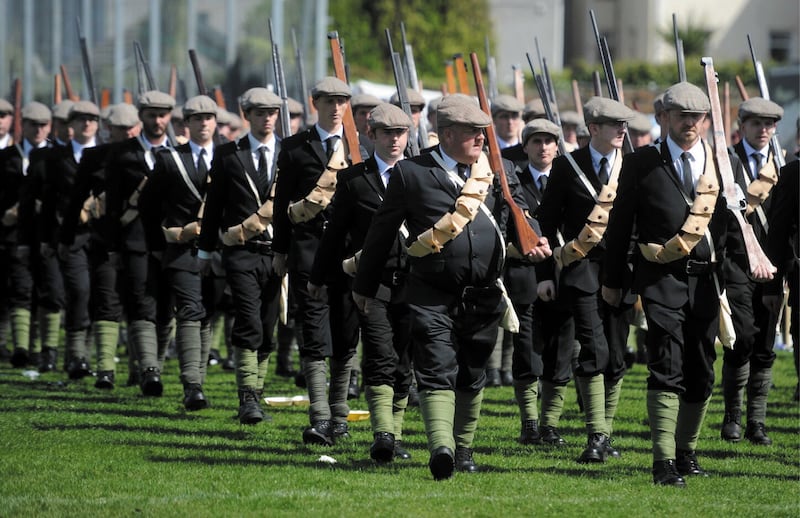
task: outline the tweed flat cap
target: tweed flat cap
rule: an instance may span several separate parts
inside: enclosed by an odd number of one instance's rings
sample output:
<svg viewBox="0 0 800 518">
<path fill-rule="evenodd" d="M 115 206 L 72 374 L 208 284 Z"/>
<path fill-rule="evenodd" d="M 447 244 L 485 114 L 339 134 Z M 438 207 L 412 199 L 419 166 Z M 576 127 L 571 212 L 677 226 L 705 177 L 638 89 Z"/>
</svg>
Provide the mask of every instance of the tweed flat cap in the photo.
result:
<svg viewBox="0 0 800 518">
<path fill-rule="evenodd" d="M 590 98 L 583 106 L 585 124 L 611 122 L 628 121 L 632 120 L 635 115 L 634 111 L 619 102 L 612 99 L 595 96 Z"/>
<path fill-rule="evenodd" d="M 418 91 L 408 88 L 407 89 L 407 93 L 409 101 L 409 105 L 412 107 L 417 107 L 421 109 L 425 107 L 426 103 L 425 99 Z M 396 91 L 391 97 L 389 102 L 396 106 L 400 106 L 399 97 Z"/>
<path fill-rule="evenodd" d="M 373 129 L 407 129 L 411 127 L 412 123 L 410 118 L 401 108 L 389 103 L 382 103 L 370 110 L 368 121 L 369 126 Z"/>
<path fill-rule="evenodd" d="M 66 98 L 52 107 L 53 118 L 61 120 L 66 121 L 68 120 L 70 111 L 75 102 Z"/>
<path fill-rule="evenodd" d="M 664 93 L 661 93 L 655 97 L 653 101 L 654 113 L 657 115 L 662 112 L 664 111 L 664 103 L 663 99 L 664 97 Z"/>
<path fill-rule="evenodd" d="M 528 119 L 545 117 L 546 114 L 543 103 L 541 99 L 534 99 L 525 104 L 523 111 L 523 118 Z"/>
<path fill-rule="evenodd" d="M 244 92 L 240 99 L 240 104 L 243 111 L 247 111 L 254 108 L 273 109 L 279 109 L 281 105 L 281 99 L 278 95 L 263 87 L 255 87 Z"/>
<path fill-rule="evenodd" d="M 104 121 L 107 121 L 111 111 L 113 105 L 110 104 L 100 109 L 100 119 Z"/>
<path fill-rule="evenodd" d="M 218 108 L 216 115 L 217 123 L 219 125 L 230 125 L 232 118 L 232 113 L 222 108 Z"/>
<path fill-rule="evenodd" d="M 458 124 L 475 127 L 488 127 L 492 122 L 492 118 L 481 110 L 474 98 L 463 94 L 450 94 L 442 99 L 437 111 L 437 127 L 444 127 Z"/>
<path fill-rule="evenodd" d="M 587 126 L 584 124 L 580 125 L 579 125 L 576 131 L 576 136 L 580 138 L 586 138 L 590 137 L 590 133 Z"/>
<path fill-rule="evenodd" d="M 182 106 L 178 105 L 172 110 L 171 115 L 171 120 L 174 121 L 179 120 L 183 120 L 184 118 L 183 110 Z"/>
<path fill-rule="evenodd" d="M 139 95 L 137 102 L 138 108 L 142 110 L 150 108 L 153 109 L 166 109 L 171 110 L 175 107 L 176 103 L 174 98 L 168 94 L 157 90 L 151 90 Z"/>
<path fill-rule="evenodd" d="M 783 108 L 774 102 L 765 99 L 761 97 L 752 97 L 740 104 L 739 109 L 739 119 L 743 121 L 751 117 L 757 117 L 778 120 L 782 119 L 784 112 Z"/>
<path fill-rule="evenodd" d="M 302 104 L 296 100 L 290 97 L 287 98 L 289 110 L 290 115 L 294 116 L 297 115 L 303 115 L 304 111 L 304 108 Z"/>
<path fill-rule="evenodd" d="M 232 130 L 237 130 L 243 128 L 243 122 L 241 118 L 236 113 L 230 112 L 226 112 L 230 114 L 230 120 L 229 125 Z"/>
<path fill-rule="evenodd" d="M 640 133 L 649 133 L 653 126 L 649 117 L 645 114 L 637 111 L 633 119 L 629 123 L 629 130 L 634 131 Z"/>
<path fill-rule="evenodd" d="M 501 112 L 510 112 L 520 114 L 524 108 L 524 104 L 515 97 L 505 94 L 500 94 L 491 102 L 491 112 L 493 116 Z"/>
<path fill-rule="evenodd" d="M 85 100 L 81 100 L 74 103 L 69 112 L 68 120 L 70 120 L 78 116 L 83 115 L 93 116 L 99 119 L 100 113 L 99 108 L 95 104 L 90 101 Z"/>
<path fill-rule="evenodd" d="M 681 82 L 673 85 L 665 91 L 663 101 L 665 110 L 676 110 L 685 112 L 700 113 L 706 113 L 710 111 L 710 102 L 707 95 L 699 87 L 687 82 Z"/>
<path fill-rule="evenodd" d="M 218 109 L 216 102 L 206 95 L 198 95 L 187 100 L 182 109 L 184 118 L 187 119 L 193 115 L 200 114 L 211 114 L 216 116 Z"/>
<path fill-rule="evenodd" d="M 560 113 L 560 120 L 563 125 L 570 125 L 579 126 L 585 123 L 584 122 L 576 111 L 567 110 Z"/>
<path fill-rule="evenodd" d="M 111 126 L 116 126 L 128 128 L 136 126 L 140 121 L 136 107 L 125 102 L 112 105 L 111 109 L 108 116 L 108 124 Z"/>
<path fill-rule="evenodd" d="M 438 97 L 433 99 L 428 103 L 427 107 L 427 111 L 430 116 L 430 114 L 434 114 L 437 112 L 440 102 L 441 104 L 442 97 Z"/>
<path fill-rule="evenodd" d="M 383 102 L 382 100 L 373 95 L 364 93 L 360 93 L 352 96 L 350 103 L 353 109 L 360 107 L 372 108 L 379 105 Z"/>
<path fill-rule="evenodd" d="M 348 84 L 333 76 L 329 76 L 322 79 L 315 84 L 312 89 L 312 98 L 316 99 L 322 96 L 341 96 L 349 98 L 352 96 L 352 90 Z"/>
<path fill-rule="evenodd" d="M 9 114 L 14 112 L 14 109 L 12 104 L 7 100 L 3 98 L 0 98 L 0 113 L 5 113 Z"/>
<path fill-rule="evenodd" d="M 532 120 L 525 125 L 522 132 L 522 144 L 525 145 L 530 137 L 537 133 L 545 133 L 554 136 L 558 141 L 559 135 L 559 126 L 547 119 L 540 118 Z"/>
<path fill-rule="evenodd" d="M 21 111 L 21 115 L 22 119 L 31 121 L 37 123 L 44 124 L 50 122 L 52 117 L 52 111 L 45 105 L 36 101 L 32 101 L 24 106 Z"/>
</svg>

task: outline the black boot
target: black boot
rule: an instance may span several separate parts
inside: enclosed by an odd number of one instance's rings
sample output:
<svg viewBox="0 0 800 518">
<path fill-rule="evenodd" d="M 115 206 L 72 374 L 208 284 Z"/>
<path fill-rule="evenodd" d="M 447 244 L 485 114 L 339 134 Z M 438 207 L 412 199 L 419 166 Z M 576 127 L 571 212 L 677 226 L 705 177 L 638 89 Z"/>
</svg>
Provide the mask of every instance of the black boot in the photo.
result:
<svg viewBox="0 0 800 518">
<path fill-rule="evenodd" d="M 539 431 L 537 420 L 527 420 L 523 422 L 520 436 L 518 442 L 524 445 L 538 445 L 542 444 L 542 437 Z"/>
<path fill-rule="evenodd" d="M 264 420 L 265 415 L 260 405 L 258 397 L 254 389 L 248 388 L 238 390 L 239 400 L 239 404 L 238 417 L 241 424 L 247 424 L 249 425 L 256 424 Z"/>
</svg>

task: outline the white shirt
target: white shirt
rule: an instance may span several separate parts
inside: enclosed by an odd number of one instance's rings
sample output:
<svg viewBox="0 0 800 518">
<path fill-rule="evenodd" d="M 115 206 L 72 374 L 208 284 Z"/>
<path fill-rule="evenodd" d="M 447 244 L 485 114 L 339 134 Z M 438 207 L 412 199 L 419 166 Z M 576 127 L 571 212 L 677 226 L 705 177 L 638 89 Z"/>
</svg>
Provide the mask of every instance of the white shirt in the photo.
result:
<svg viewBox="0 0 800 518">
<path fill-rule="evenodd" d="M 756 149 L 752 147 L 746 139 L 742 139 L 743 146 L 747 155 L 750 171 L 752 172 L 751 179 L 756 179 L 759 168 L 765 164 L 769 156 L 769 150 L 770 152 L 769 144 L 761 149 Z M 757 152 L 761 154 L 761 162 L 757 163 L 752 154 Z"/>
<path fill-rule="evenodd" d="M 90 148 L 96 146 L 96 139 L 92 138 L 90 141 L 83 145 L 74 140 L 71 141 L 73 153 L 74 158 L 76 163 L 80 163 L 82 157 L 82 153 L 85 148 Z"/>
<path fill-rule="evenodd" d="M 541 190 L 540 181 L 539 183 L 539 178 L 543 176 L 549 180 L 550 168 L 546 171 L 541 171 L 536 168 L 531 164 L 529 163 L 528 167 L 528 171 L 529 171 L 537 187 Z"/>
<path fill-rule="evenodd" d="M 391 175 L 390 171 L 393 167 L 381 159 L 377 153 L 373 154 L 377 164 L 377 169 L 379 172 L 385 188 L 387 187 Z"/>
<path fill-rule="evenodd" d="M 316 124 L 315 127 L 325 148 L 327 152 L 327 139 L 331 136 L 335 135 L 339 137 L 337 145 L 341 145 L 341 143 L 343 136 L 343 127 L 340 127 L 337 132 L 330 133 L 320 127 L 319 124 Z"/>
<path fill-rule="evenodd" d="M 439 146 L 438 150 L 444 164 L 448 172 L 458 177 L 458 172 L 457 168 L 458 162 L 452 158 L 444 152 L 441 146 Z M 471 168 L 469 164 L 467 164 L 467 168 L 465 174 L 469 177 L 471 172 Z M 460 186 L 454 181 L 453 183 L 458 187 Z"/>
<path fill-rule="evenodd" d="M 594 171 L 599 175 L 600 167 L 600 162 L 602 158 L 606 158 L 609 177 L 610 178 L 614 163 L 617 153 L 616 149 L 612 150 L 609 154 L 603 155 L 593 147 L 592 147 L 590 142 L 589 146 L 590 155 L 591 155 Z"/>
<path fill-rule="evenodd" d="M 205 155 L 204 159 L 206 163 L 207 170 L 211 170 L 210 169 L 211 162 L 213 158 L 213 151 L 214 147 L 212 142 L 207 145 L 202 147 L 193 141 L 190 140 L 189 143 L 191 149 L 193 162 L 197 168 L 199 165 L 200 153 L 201 149 L 205 149 Z"/>
<path fill-rule="evenodd" d="M 138 138 L 144 146 L 145 151 L 145 160 L 148 167 L 151 172 L 154 168 L 155 162 L 155 158 L 152 149 L 155 147 L 169 147 L 169 143 L 166 134 L 162 139 L 160 143 L 153 144 L 146 138 L 145 138 L 143 133 L 141 133 Z"/>
<path fill-rule="evenodd" d="M 705 150 L 701 138 L 688 150 L 684 150 L 668 136 L 666 140 L 670 155 L 672 159 L 672 163 L 676 170 L 681 174 L 681 179 L 683 176 L 683 166 L 681 156 L 684 151 L 689 153 L 689 160 L 692 170 L 692 182 L 694 186 L 705 169 Z"/>
<path fill-rule="evenodd" d="M 252 157 L 255 169 L 258 170 L 259 163 L 260 147 L 266 147 L 267 174 L 271 176 L 273 168 L 273 164 L 275 157 L 275 140 L 274 135 L 271 135 L 269 140 L 265 143 L 262 143 L 254 138 L 252 134 L 248 133 L 248 136 L 251 148 L 251 157 Z"/>
</svg>

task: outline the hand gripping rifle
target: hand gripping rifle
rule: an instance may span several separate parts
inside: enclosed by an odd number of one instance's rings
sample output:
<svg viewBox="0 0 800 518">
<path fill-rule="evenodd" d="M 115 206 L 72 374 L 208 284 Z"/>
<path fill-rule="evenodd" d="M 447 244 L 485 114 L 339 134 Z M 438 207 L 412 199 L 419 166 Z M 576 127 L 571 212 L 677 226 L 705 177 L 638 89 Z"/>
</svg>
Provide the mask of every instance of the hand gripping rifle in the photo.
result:
<svg viewBox="0 0 800 518">
<path fill-rule="evenodd" d="M 351 164 L 355 165 L 363 161 L 361 156 L 358 135 L 355 124 L 352 109 L 348 107 L 345 111 L 343 117 L 343 127 L 344 137 L 347 143 L 348 149 L 350 154 Z M 343 57 L 338 35 L 336 31 L 328 32 L 328 37 L 331 49 L 335 76 L 342 81 L 347 82 L 347 76 Z"/>
<path fill-rule="evenodd" d="M 281 135 L 285 138 L 291 136 L 291 131 L 290 116 L 288 102 L 288 97 L 282 62 L 280 55 L 278 44 L 274 41 L 273 26 L 271 18 L 269 21 L 269 32 L 272 49 L 272 55 L 273 69 L 275 77 L 277 93 L 281 100 L 281 106 L 279 114 L 281 129 Z"/>
<path fill-rule="evenodd" d="M 711 107 L 711 113 L 713 129 L 714 157 L 722 181 L 724 194 L 730 211 L 737 220 L 742 232 L 751 273 L 755 273 L 756 269 L 760 267 L 774 272 L 775 268 L 763 251 L 754 234 L 752 227 L 742 215 L 744 200 L 739 200 L 723 128 L 722 114 L 716 75 L 711 57 L 703 57 L 701 61 L 704 67 L 705 76 Z"/>
<path fill-rule="evenodd" d="M 389 29 L 386 27 L 385 32 L 388 48 L 390 55 L 400 107 L 413 122 L 412 114 L 401 63 L 399 53 L 394 51 Z M 412 124 L 409 131 L 408 145 L 411 156 L 418 156 L 420 153 L 419 142 L 417 136 L 417 128 Z"/>
<path fill-rule="evenodd" d="M 749 33 L 747 36 L 748 44 L 758 84 L 760 96 L 766 100 L 770 100 L 770 96 L 762 64 L 757 58 L 752 43 Z M 784 154 L 782 148 L 776 134 L 774 132 L 770 141 L 775 162 L 775 165 L 778 171 L 786 164 Z"/>
<path fill-rule="evenodd" d="M 529 224 L 523 211 L 513 199 L 505 172 L 493 122 L 493 120 L 486 129 L 486 139 L 489 150 L 489 161 L 492 171 L 498 175 L 502 189 L 503 197 L 509 207 L 516 231 L 521 253 L 527 256 L 533 252 L 539 241 L 539 237 Z M 481 109 L 491 117 L 491 111 L 484 86 L 477 54 L 473 52 L 470 56 L 476 88 Z"/>
<path fill-rule="evenodd" d="M 419 84 L 412 46 L 407 42 L 404 23 L 401 22 L 401 33 L 404 52 L 403 56 L 408 73 L 409 80 L 408 85 L 411 89 L 415 90 L 421 93 L 421 89 Z M 420 115 L 418 127 L 414 129 L 417 132 L 419 145 L 423 149 L 428 147 L 428 134 L 426 118 Z"/>
</svg>

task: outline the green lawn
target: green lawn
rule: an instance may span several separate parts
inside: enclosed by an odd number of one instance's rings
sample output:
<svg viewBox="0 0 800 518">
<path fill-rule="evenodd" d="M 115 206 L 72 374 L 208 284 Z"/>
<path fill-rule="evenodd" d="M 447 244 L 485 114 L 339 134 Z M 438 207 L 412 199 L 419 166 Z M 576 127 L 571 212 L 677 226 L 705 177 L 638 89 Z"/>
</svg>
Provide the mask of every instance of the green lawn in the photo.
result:
<svg viewBox="0 0 800 518">
<path fill-rule="evenodd" d="M 716 390 L 698 449 L 702 466 L 712 475 L 706 479 L 689 479 L 687 490 L 653 487 L 650 474 L 651 458 L 645 406 L 645 367 L 637 364 L 626 377 L 615 429 L 615 443 L 623 457 L 595 467 L 575 463 L 586 437 L 572 388 L 560 429 L 570 445 L 562 450 L 518 446 L 519 419 L 511 388 L 487 388 L 474 456 L 483 473 L 459 474 L 449 481 L 434 483 L 428 470 L 424 431 L 417 409 L 408 411 L 405 441 L 414 459 L 378 467 L 367 458 L 371 437 L 368 420 L 351 424 L 352 440 L 329 449 L 304 447 L 300 437 L 307 420 L 303 407 L 270 408 L 274 421 L 251 427 L 240 426 L 235 418 L 237 403 L 233 374 L 211 366 L 207 391 L 214 408 L 194 414 L 183 411 L 176 361 L 167 362 L 165 396 L 157 399 L 144 399 L 135 388 L 119 387 L 110 394 L 94 390 L 92 380 L 69 382 L 63 373 L 48 374 L 31 381 L 5 363 L 0 372 L 0 516 L 397 516 L 767 516 L 800 516 L 800 406 L 791 400 L 796 380 L 789 352 L 780 352 L 774 371 L 776 388 L 771 392 L 767 426 L 775 445 L 759 448 L 748 443 L 730 444 L 718 439 L 723 406 Z M 303 391 L 275 376 L 269 382 L 268 395 L 297 395 Z M 336 458 L 334 465 L 317 462 L 322 454 Z M 363 397 L 350 406 L 366 410 Z M 127 379 L 122 361 L 117 379 Z"/>
</svg>

